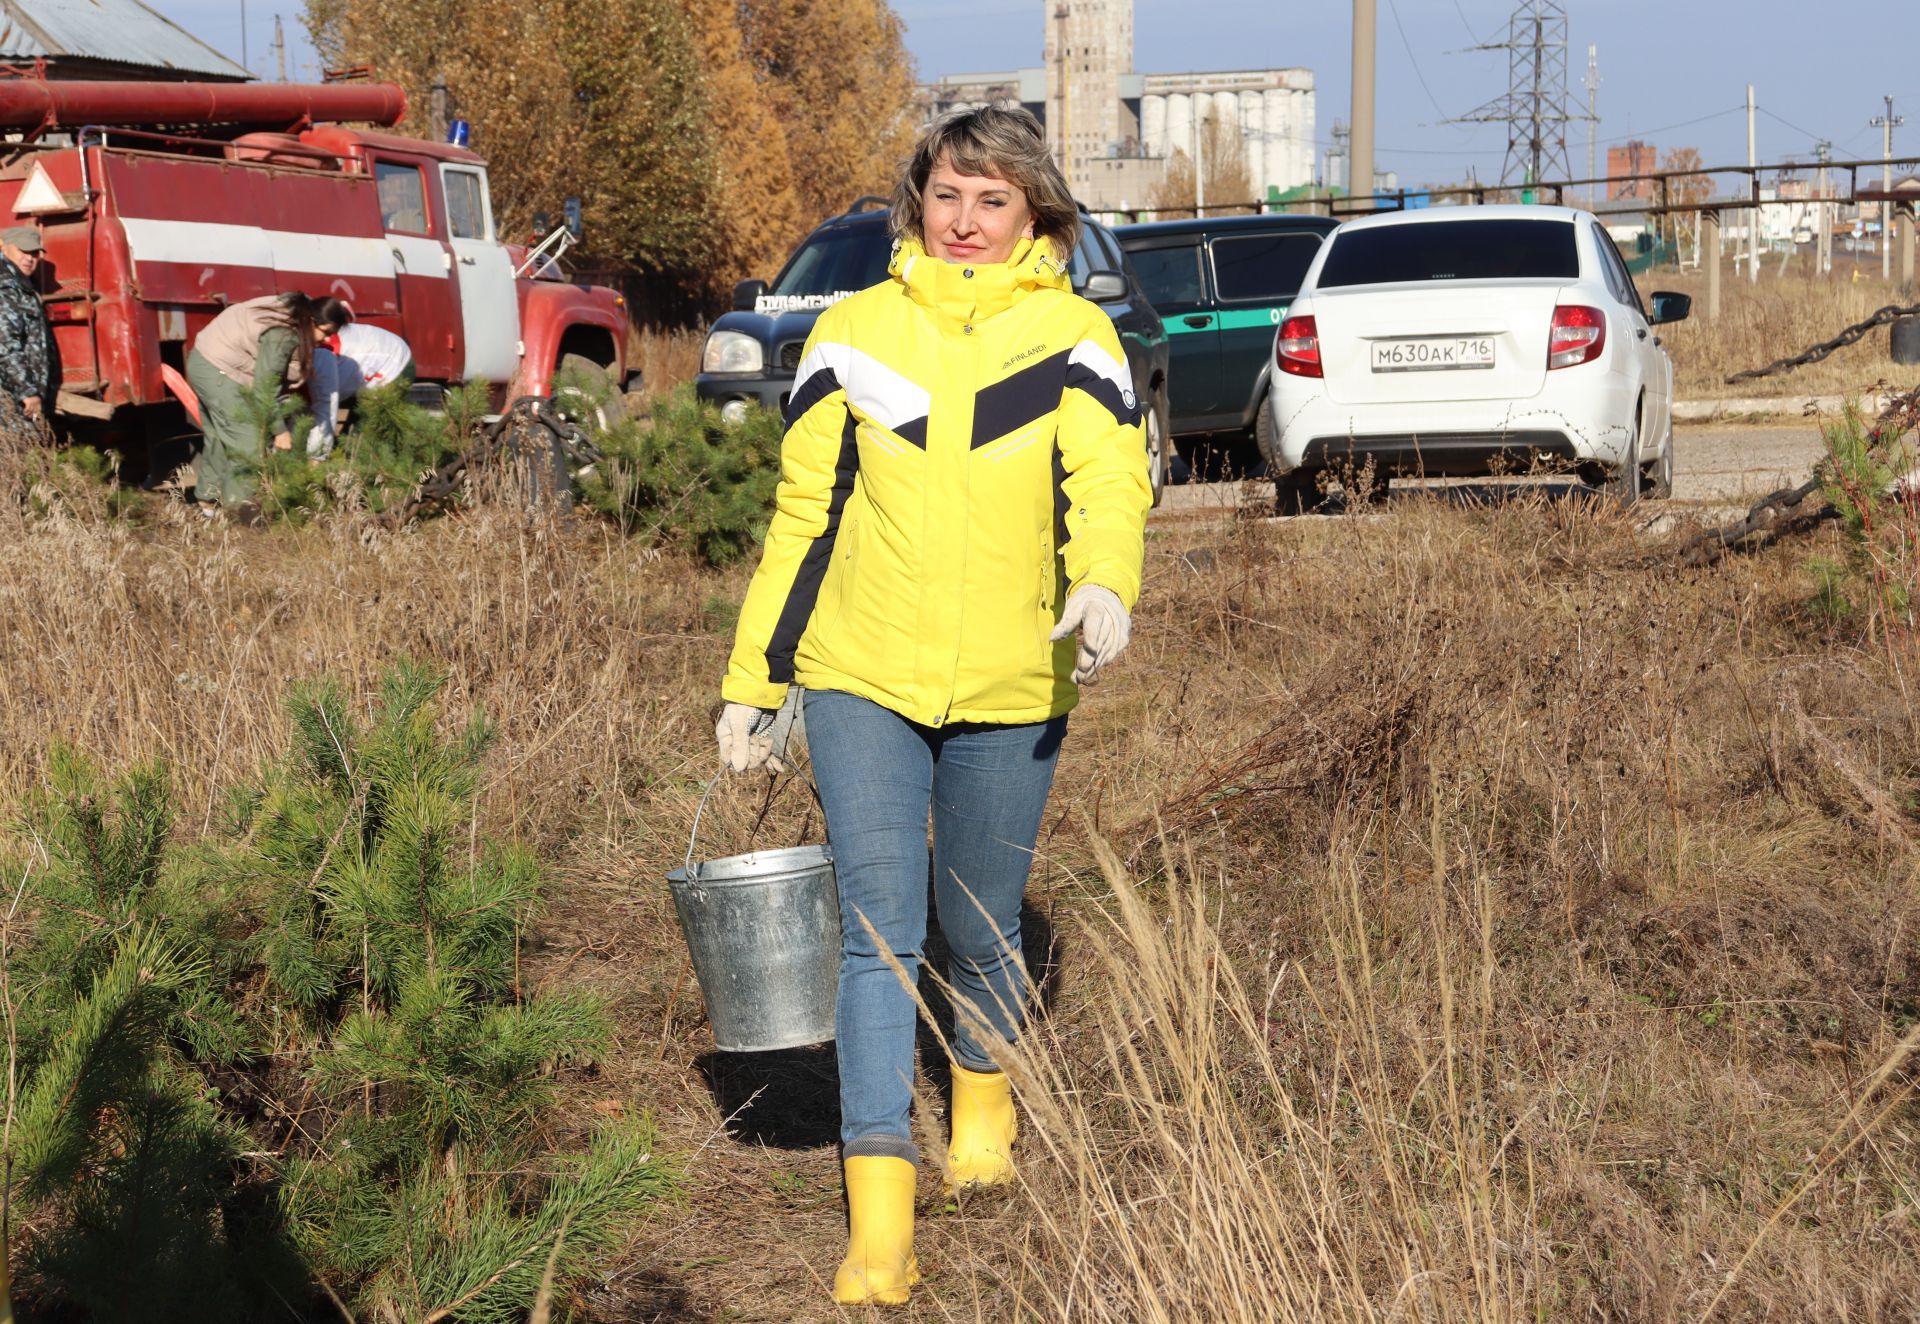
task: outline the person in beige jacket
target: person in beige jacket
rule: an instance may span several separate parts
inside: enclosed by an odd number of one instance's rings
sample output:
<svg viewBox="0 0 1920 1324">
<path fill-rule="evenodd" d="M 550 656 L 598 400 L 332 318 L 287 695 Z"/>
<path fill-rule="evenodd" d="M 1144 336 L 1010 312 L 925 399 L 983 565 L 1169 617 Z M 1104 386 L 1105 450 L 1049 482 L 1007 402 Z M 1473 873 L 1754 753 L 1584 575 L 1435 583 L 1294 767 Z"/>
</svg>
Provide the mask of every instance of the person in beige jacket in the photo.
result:
<svg viewBox="0 0 1920 1324">
<path fill-rule="evenodd" d="M 314 347 L 338 331 L 350 315 L 337 299 L 317 299 L 297 292 L 256 298 L 226 308 L 198 335 L 187 358 L 187 378 L 199 400 L 204 446 L 196 465 L 196 494 L 201 501 L 233 507 L 255 496 L 258 469 L 268 443 L 267 426 L 276 427 L 270 443 L 276 450 L 291 451 L 292 435 L 275 421 L 262 417 L 253 393 L 269 386 L 278 393 L 303 392 L 311 378 Z"/>
</svg>

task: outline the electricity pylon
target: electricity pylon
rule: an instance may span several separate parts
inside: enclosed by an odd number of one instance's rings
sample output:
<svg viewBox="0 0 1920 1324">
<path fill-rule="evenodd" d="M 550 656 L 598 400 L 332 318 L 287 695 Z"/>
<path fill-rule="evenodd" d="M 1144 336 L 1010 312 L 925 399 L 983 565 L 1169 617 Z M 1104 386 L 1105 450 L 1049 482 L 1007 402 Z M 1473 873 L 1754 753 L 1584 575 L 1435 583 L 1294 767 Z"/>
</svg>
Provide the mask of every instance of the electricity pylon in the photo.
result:
<svg viewBox="0 0 1920 1324">
<path fill-rule="evenodd" d="M 1508 143 L 1501 176 L 1501 186 L 1572 177 L 1566 147 L 1568 113 L 1567 52 L 1568 20 L 1562 0 L 1521 0 L 1510 18 L 1508 40 L 1471 48 L 1509 52 L 1509 87 L 1506 93 L 1460 118 L 1460 122 L 1508 124 Z"/>
</svg>

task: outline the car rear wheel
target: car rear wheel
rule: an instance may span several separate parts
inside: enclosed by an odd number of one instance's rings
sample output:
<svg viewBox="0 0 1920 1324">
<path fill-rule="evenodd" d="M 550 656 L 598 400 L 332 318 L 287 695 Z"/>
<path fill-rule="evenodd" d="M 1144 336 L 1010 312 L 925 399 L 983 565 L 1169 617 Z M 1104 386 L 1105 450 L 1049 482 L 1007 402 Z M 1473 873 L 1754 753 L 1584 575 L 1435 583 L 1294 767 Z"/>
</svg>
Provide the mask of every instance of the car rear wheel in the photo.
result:
<svg viewBox="0 0 1920 1324">
<path fill-rule="evenodd" d="M 1670 423 L 1660 453 L 1653 459 L 1641 467 L 1640 494 L 1652 498 L 1668 498 L 1672 496 L 1674 469 L 1674 441 L 1672 428 Z"/>
<path fill-rule="evenodd" d="M 1639 442 L 1642 426 L 1641 411 L 1637 408 L 1624 462 L 1605 471 L 1602 489 L 1606 499 L 1624 510 L 1635 504 L 1641 490 L 1641 476 L 1639 458 Z"/>
<path fill-rule="evenodd" d="M 1254 426 L 1254 436 L 1259 455 L 1269 473 L 1280 473 L 1280 466 L 1276 464 L 1274 450 L 1275 443 L 1269 405 L 1269 397 L 1263 394 L 1256 410 Z"/>
<path fill-rule="evenodd" d="M 1152 494 L 1152 504 L 1157 507 L 1161 503 L 1165 486 L 1170 481 L 1175 461 L 1175 454 L 1166 424 L 1167 408 L 1164 392 L 1159 392 L 1150 401 L 1145 418 L 1149 476 Z"/>
</svg>

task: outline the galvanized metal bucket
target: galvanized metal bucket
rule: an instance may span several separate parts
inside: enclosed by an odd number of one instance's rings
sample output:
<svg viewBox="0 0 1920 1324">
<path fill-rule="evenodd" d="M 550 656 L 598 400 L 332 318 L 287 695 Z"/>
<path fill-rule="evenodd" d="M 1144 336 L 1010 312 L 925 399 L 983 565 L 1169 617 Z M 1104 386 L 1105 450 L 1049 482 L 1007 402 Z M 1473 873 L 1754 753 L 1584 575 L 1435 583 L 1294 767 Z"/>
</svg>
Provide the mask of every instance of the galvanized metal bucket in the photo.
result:
<svg viewBox="0 0 1920 1324">
<path fill-rule="evenodd" d="M 809 845 L 761 851 L 695 863 L 692 857 L 710 782 L 696 813 L 685 862 L 666 876 L 718 1048 L 731 1052 L 758 1052 L 821 1043 L 835 1038 L 834 1012 L 840 962 L 841 936 L 836 883 L 829 846 Z"/>
</svg>

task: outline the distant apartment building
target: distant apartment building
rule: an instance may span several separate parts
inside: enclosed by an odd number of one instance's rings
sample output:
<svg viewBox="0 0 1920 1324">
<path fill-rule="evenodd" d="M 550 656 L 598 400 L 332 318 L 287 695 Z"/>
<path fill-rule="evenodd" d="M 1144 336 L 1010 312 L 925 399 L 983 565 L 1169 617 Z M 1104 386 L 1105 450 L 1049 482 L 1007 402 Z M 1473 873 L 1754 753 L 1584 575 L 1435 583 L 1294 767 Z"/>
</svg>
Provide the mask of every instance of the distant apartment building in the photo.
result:
<svg viewBox="0 0 1920 1324">
<path fill-rule="evenodd" d="M 1625 177 L 1652 173 L 1658 169 L 1656 147 L 1636 139 L 1621 146 L 1607 148 L 1607 200 L 1653 200 L 1657 191 L 1656 181 Z"/>
<path fill-rule="evenodd" d="M 927 123 L 948 111 L 989 104 L 1025 106 L 1045 124 L 1049 141 L 1077 197 L 1094 212 L 1126 211 L 1144 206 L 1176 150 L 1194 158 L 1213 123 L 1232 127 L 1256 198 L 1315 182 L 1315 109 L 1313 72 L 1303 68 L 1150 75 L 1133 69 L 1133 0 L 1042 0 L 1035 7 L 1044 21 L 1043 65 L 1009 71 L 950 75 L 919 88 L 919 108 Z"/>
</svg>

